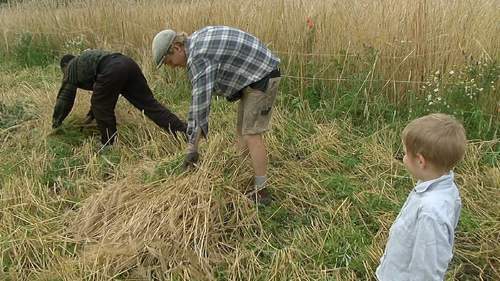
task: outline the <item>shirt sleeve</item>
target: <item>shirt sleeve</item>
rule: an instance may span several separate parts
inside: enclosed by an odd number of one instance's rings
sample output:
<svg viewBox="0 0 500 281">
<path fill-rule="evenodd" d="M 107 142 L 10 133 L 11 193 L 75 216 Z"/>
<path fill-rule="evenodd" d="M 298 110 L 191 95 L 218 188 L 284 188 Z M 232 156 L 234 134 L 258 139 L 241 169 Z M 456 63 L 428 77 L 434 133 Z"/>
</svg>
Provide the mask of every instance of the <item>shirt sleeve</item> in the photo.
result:
<svg viewBox="0 0 500 281">
<path fill-rule="evenodd" d="M 450 231 L 446 225 L 437 221 L 436 219 L 431 216 L 423 214 L 420 217 L 417 222 L 415 243 L 411 255 L 409 266 L 409 271 L 412 274 L 411 281 L 426 281 L 443 280 L 449 263 L 452 257 L 452 246 L 450 238 L 450 235 L 453 235 L 453 230 Z"/>
<path fill-rule="evenodd" d="M 77 73 L 78 57 L 71 60 L 64 73 L 62 84 L 59 90 L 56 101 L 53 114 L 53 118 L 52 127 L 55 128 L 59 127 L 67 116 L 71 111 L 73 106 L 76 95 L 78 79 L 77 78 Z"/>
<path fill-rule="evenodd" d="M 76 95 L 77 88 L 74 84 L 64 81 L 63 82 L 57 96 L 56 102 L 54 108 L 53 117 L 53 121 L 52 125 L 54 129 L 55 128 L 59 127 L 67 116 L 71 111 L 73 106 Z"/>
<path fill-rule="evenodd" d="M 194 59 L 189 66 L 189 74 L 192 85 L 192 98 L 188 116 L 188 123 L 187 132 L 189 143 L 194 143 L 196 138 L 196 133 L 200 127 L 202 134 L 206 137 L 208 133 L 208 123 L 211 99 L 212 92 L 215 84 L 217 65 L 213 64 L 207 59 Z"/>
</svg>

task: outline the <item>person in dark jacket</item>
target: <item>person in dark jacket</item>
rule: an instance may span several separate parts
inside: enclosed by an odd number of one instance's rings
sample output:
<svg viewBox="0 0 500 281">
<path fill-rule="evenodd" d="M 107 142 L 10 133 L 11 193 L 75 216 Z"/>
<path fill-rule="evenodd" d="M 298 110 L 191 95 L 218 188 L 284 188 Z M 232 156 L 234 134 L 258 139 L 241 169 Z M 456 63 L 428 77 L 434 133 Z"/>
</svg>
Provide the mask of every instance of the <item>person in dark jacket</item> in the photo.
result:
<svg viewBox="0 0 500 281">
<path fill-rule="evenodd" d="M 52 127 L 57 129 L 70 112 L 74 104 L 77 88 L 92 91 L 90 110 L 84 123 L 90 123 L 95 117 L 101 136 L 101 142 L 104 146 L 113 144 L 116 136 L 116 121 L 114 111 L 120 93 L 132 104 L 160 127 L 177 136 L 178 131 L 185 137 L 187 125 L 155 99 L 140 68 L 134 60 L 124 55 L 96 49 L 84 50 L 79 56 L 68 54 L 63 56 L 60 62 L 60 66 L 63 73 L 63 79 L 54 108 Z"/>
</svg>

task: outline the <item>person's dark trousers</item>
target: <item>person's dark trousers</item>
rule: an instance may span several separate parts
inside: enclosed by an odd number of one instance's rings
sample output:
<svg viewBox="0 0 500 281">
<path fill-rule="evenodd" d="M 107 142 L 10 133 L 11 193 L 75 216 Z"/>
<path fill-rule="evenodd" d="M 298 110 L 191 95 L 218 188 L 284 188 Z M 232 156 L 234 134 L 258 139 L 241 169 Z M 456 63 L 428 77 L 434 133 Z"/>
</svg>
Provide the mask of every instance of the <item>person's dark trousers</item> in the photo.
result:
<svg viewBox="0 0 500 281">
<path fill-rule="evenodd" d="M 139 66 L 129 57 L 119 54 L 113 54 L 103 59 L 99 65 L 91 99 L 91 109 L 94 115 L 101 134 L 101 142 L 104 144 L 112 144 L 116 136 L 116 121 L 114 111 L 118 97 L 120 93 L 139 110 L 144 111 L 145 115 L 162 128 L 173 133 L 179 132 L 185 135 L 186 128 L 186 124 L 175 115 L 163 106 L 155 99 Z"/>
</svg>

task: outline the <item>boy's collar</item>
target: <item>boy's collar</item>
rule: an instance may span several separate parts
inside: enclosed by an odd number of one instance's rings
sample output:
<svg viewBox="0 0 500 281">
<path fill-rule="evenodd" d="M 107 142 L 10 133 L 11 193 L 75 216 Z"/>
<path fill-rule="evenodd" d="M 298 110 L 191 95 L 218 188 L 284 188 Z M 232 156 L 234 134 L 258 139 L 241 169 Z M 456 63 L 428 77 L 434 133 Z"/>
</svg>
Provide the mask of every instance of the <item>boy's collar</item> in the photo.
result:
<svg viewBox="0 0 500 281">
<path fill-rule="evenodd" d="M 427 191 L 429 187 L 435 183 L 440 182 L 446 180 L 453 180 L 454 176 L 454 173 L 451 171 L 446 174 L 441 176 L 441 177 L 423 182 L 422 181 L 418 181 L 417 184 L 414 189 L 416 193 L 421 193 Z"/>
</svg>

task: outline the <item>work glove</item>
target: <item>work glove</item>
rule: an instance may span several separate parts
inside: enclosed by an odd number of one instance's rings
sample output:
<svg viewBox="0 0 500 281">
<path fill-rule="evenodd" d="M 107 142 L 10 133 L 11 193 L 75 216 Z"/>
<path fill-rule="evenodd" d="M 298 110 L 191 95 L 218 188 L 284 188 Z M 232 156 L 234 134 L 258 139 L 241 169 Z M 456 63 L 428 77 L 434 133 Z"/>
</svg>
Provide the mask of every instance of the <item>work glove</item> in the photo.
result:
<svg viewBox="0 0 500 281">
<path fill-rule="evenodd" d="M 196 151 L 191 151 L 186 154 L 186 155 L 182 166 L 184 170 L 187 170 L 195 166 L 193 165 L 198 162 L 199 157 L 199 153 Z"/>
</svg>

